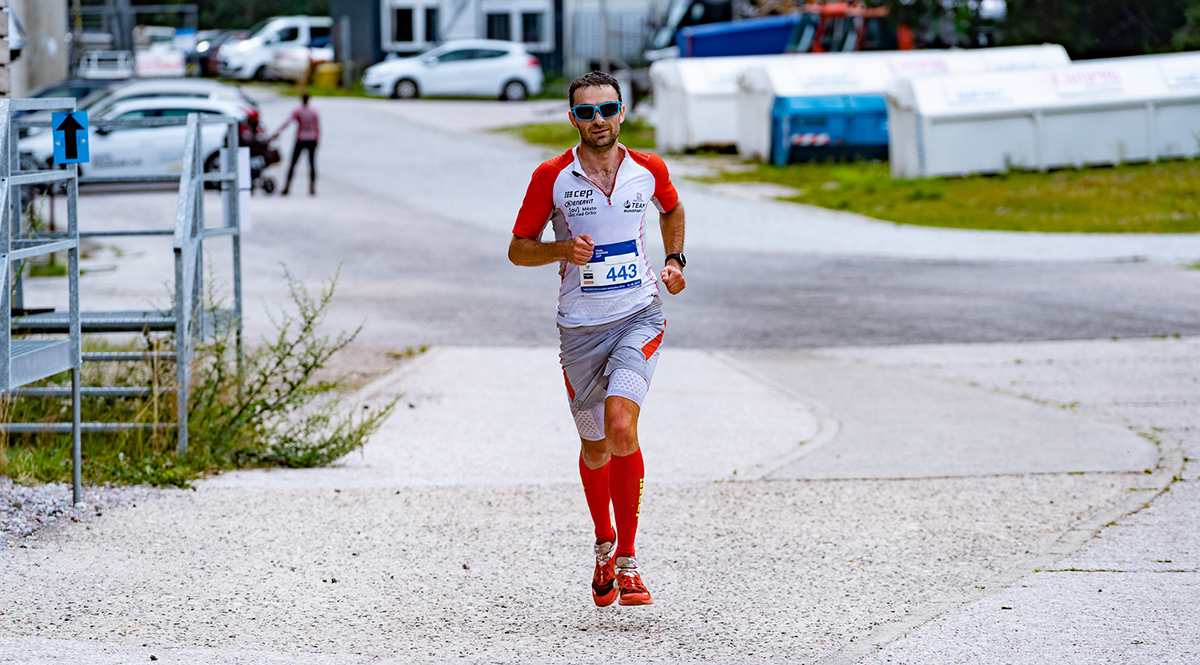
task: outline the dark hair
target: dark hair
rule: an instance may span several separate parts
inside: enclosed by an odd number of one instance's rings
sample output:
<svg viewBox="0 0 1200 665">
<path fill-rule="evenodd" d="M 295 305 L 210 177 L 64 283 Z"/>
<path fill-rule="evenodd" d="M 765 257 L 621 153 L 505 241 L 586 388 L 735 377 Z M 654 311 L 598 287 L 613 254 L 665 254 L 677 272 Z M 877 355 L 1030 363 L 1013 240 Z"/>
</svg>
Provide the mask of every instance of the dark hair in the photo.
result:
<svg viewBox="0 0 1200 665">
<path fill-rule="evenodd" d="M 309 102 L 310 98 L 310 94 L 306 91 L 301 94 L 301 99 L 303 104 L 307 104 Z"/>
<path fill-rule="evenodd" d="M 569 90 L 569 106 L 575 106 L 574 95 L 579 88 L 590 87 L 610 86 L 615 90 L 619 101 L 622 101 L 621 94 L 620 85 L 614 77 L 604 72 L 598 71 L 592 71 L 579 76 L 574 79 L 570 85 Z"/>
</svg>

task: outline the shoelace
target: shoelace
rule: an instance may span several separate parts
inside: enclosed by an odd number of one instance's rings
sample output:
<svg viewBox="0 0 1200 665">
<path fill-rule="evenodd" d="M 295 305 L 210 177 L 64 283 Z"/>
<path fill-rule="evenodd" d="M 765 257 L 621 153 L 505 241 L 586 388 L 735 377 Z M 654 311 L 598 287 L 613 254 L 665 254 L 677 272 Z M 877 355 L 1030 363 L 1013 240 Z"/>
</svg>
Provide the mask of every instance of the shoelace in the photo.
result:
<svg viewBox="0 0 1200 665">
<path fill-rule="evenodd" d="M 623 590 L 630 590 L 640 592 L 646 592 L 647 590 L 640 578 L 637 569 L 632 567 L 618 569 L 616 572 L 620 585 Z"/>
</svg>

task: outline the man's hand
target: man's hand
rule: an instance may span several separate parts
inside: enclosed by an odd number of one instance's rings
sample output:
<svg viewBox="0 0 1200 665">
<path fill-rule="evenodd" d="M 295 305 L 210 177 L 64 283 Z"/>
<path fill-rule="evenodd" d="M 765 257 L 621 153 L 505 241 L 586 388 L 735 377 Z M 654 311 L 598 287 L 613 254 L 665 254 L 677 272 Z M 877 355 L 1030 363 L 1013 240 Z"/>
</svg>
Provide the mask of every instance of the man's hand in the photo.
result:
<svg viewBox="0 0 1200 665">
<path fill-rule="evenodd" d="M 573 238 L 570 242 L 569 253 L 566 260 L 577 266 L 583 266 L 587 264 L 591 258 L 594 252 L 594 243 L 591 236 L 586 234 Z"/>
<path fill-rule="evenodd" d="M 667 289 L 670 294 L 675 295 L 681 292 L 686 286 L 686 281 L 681 270 L 673 260 L 667 262 L 666 266 L 661 270 L 660 276 Z"/>
</svg>

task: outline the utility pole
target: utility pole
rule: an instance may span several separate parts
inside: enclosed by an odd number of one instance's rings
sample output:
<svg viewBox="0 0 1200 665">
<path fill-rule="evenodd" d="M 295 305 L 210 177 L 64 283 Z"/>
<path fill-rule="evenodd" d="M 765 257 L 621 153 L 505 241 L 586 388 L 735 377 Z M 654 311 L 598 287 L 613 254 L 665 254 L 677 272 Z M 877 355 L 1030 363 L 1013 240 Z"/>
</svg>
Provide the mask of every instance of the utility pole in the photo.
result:
<svg viewBox="0 0 1200 665">
<path fill-rule="evenodd" d="M 608 41 L 609 34 L 608 27 L 608 21 L 607 4 L 606 0 L 599 0 L 600 65 L 601 71 L 608 73 L 610 72 L 610 63 L 608 49 L 609 46 Z"/>
</svg>

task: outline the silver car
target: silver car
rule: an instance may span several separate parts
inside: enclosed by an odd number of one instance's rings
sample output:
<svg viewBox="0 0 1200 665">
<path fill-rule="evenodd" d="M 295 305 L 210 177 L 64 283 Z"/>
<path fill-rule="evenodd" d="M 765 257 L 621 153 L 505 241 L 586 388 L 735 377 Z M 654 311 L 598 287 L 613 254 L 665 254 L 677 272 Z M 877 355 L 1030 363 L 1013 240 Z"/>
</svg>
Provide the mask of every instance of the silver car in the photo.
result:
<svg viewBox="0 0 1200 665">
<path fill-rule="evenodd" d="M 362 79 L 363 88 L 369 95 L 406 99 L 421 96 L 458 96 L 496 98 L 519 101 L 542 90 L 543 74 L 539 60 L 528 52 L 522 44 L 507 41 L 470 39 L 452 41 L 419 55 L 387 60 L 366 69 Z"/>
<path fill-rule="evenodd" d="M 219 100 L 179 98 L 161 98 L 125 101 L 114 104 L 101 114 L 89 116 L 89 130 L 87 140 L 90 147 L 90 162 L 79 165 L 80 175 L 99 177 L 124 177 L 177 174 L 181 170 L 186 128 L 182 126 L 136 127 L 113 126 L 112 121 L 147 118 L 186 117 L 190 112 L 232 117 L 244 122 L 247 114 L 239 105 Z M 19 149 L 23 156 L 28 154 L 42 167 L 53 164 L 53 132 L 45 131 L 19 141 Z M 202 130 L 202 152 L 205 156 L 205 170 L 215 170 L 219 151 L 225 140 L 225 127 L 221 125 L 206 125 Z"/>
<path fill-rule="evenodd" d="M 99 115 L 106 113 L 108 109 L 121 102 L 145 99 L 176 98 L 204 99 L 234 103 L 247 110 L 258 108 L 257 103 L 247 97 L 240 88 L 217 81 L 198 79 L 189 80 L 155 80 L 135 81 L 114 86 L 88 96 L 78 102 L 76 109 Z"/>
</svg>

